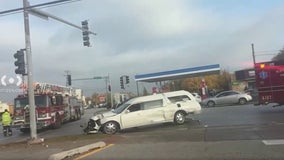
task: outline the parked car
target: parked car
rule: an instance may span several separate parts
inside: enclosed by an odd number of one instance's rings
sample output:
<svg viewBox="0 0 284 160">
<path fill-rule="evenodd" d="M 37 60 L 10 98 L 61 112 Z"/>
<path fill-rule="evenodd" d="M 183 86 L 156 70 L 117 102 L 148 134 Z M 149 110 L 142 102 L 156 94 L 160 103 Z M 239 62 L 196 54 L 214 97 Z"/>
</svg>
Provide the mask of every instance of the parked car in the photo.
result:
<svg viewBox="0 0 284 160">
<path fill-rule="evenodd" d="M 199 103 L 203 102 L 202 101 L 202 100 L 201 96 L 197 93 L 192 93 L 192 94 Z"/>
<path fill-rule="evenodd" d="M 243 105 L 252 100 L 252 97 L 246 93 L 243 93 L 235 91 L 223 91 L 213 97 L 205 99 L 202 102 L 202 104 L 207 106 L 210 107 L 214 107 L 216 105 L 235 104 L 239 104 Z"/>
<path fill-rule="evenodd" d="M 248 89 L 244 91 L 246 93 L 252 97 L 252 100 L 255 104 L 258 103 L 258 93 L 257 89 Z"/>
<path fill-rule="evenodd" d="M 86 128 L 83 130 L 88 133 L 95 133 L 101 130 L 107 134 L 113 134 L 120 130 L 130 128 L 162 123 L 169 122 L 173 122 L 177 124 L 183 124 L 185 121 L 185 116 L 189 114 L 197 114 L 201 112 L 201 106 L 189 92 L 185 91 L 177 91 L 171 92 L 133 98 L 127 101 L 121 105 L 117 108 L 113 110 L 101 113 L 91 117 Z"/>
<path fill-rule="evenodd" d="M 99 105 L 98 103 L 98 108 L 107 108 L 107 103 L 100 103 Z"/>
</svg>

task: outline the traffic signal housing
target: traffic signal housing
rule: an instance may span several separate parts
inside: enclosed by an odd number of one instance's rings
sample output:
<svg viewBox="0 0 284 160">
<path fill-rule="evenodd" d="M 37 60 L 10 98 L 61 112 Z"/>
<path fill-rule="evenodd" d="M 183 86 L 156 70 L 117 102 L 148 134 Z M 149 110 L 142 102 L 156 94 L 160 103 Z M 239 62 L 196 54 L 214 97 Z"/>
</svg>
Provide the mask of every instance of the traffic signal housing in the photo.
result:
<svg viewBox="0 0 284 160">
<path fill-rule="evenodd" d="M 88 21 L 86 20 L 81 22 L 82 26 L 82 30 L 83 40 L 83 45 L 89 47 L 90 47 L 89 36 L 89 32 Z"/>
<path fill-rule="evenodd" d="M 14 54 L 14 57 L 16 60 L 14 63 L 17 68 L 15 69 L 15 73 L 18 74 L 26 75 L 25 64 L 24 50 L 22 49 L 20 50 L 18 50 L 17 53 Z"/>
<path fill-rule="evenodd" d="M 124 86 L 123 76 L 121 76 L 120 79 L 120 83 L 121 89 L 125 89 Z"/>
<path fill-rule="evenodd" d="M 129 76 L 126 76 L 126 84 L 129 84 L 130 83 L 129 78 Z"/>
<path fill-rule="evenodd" d="M 67 83 L 70 87 L 72 84 L 71 75 L 67 75 Z"/>
</svg>

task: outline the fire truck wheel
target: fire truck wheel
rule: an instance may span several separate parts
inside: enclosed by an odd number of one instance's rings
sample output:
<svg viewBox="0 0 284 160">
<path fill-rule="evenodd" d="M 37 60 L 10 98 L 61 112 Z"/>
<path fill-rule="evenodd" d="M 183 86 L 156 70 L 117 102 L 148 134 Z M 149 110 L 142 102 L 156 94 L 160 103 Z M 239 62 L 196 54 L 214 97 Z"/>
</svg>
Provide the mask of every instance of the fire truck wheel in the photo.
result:
<svg viewBox="0 0 284 160">
<path fill-rule="evenodd" d="M 76 115 L 75 120 L 80 120 L 81 119 L 80 112 L 78 111 L 76 111 L 76 113 L 75 117 Z"/>
<path fill-rule="evenodd" d="M 75 112 L 75 121 L 79 119 L 78 116 L 78 112 Z"/>
<path fill-rule="evenodd" d="M 24 133 L 26 133 L 30 132 L 30 129 L 28 128 L 21 128 L 20 131 Z"/>
<path fill-rule="evenodd" d="M 79 109 L 78 114 L 78 120 L 82 119 L 81 118 L 81 113 Z"/>
<path fill-rule="evenodd" d="M 59 114 L 57 113 L 55 118 L 55 122 L 53 126 L 54 129 L 60 128 L 61 126 L 61 118 Z"/>
</svg>

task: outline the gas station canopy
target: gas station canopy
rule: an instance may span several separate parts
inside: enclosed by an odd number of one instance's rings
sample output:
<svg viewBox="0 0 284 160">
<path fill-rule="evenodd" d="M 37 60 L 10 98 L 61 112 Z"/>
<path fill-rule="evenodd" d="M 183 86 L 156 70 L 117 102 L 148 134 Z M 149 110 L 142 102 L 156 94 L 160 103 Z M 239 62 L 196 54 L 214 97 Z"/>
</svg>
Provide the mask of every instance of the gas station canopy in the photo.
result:
<svg viewBox="0 0 284 160">
<path fill-rule="evenodd" d="M 187 78 L 204 76 L 209 75 L 216 74 L 220 74 L 220 65 L 218 64 L 213 64 L 215 65 L 210 65 L 197 67 L 180 69 L 167 71 L 152 73 L 145 74 L 135 75 L 135 81 L 140 82 L 157 82 L 161 81 L 174 80 Z"/>
</svg>

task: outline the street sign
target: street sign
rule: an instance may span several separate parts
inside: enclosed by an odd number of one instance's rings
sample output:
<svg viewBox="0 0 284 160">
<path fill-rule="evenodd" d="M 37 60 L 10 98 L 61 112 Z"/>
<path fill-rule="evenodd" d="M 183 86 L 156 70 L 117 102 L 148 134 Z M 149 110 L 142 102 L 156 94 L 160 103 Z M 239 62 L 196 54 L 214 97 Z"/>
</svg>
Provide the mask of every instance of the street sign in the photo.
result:
<svg viewBox="0 0 284 160">
<path fill-rule="evenodd" d="M 93 77 L 93 79 L 103 79 L 103 77 L 99 76 L 97 77 Z"/>
</svg>

